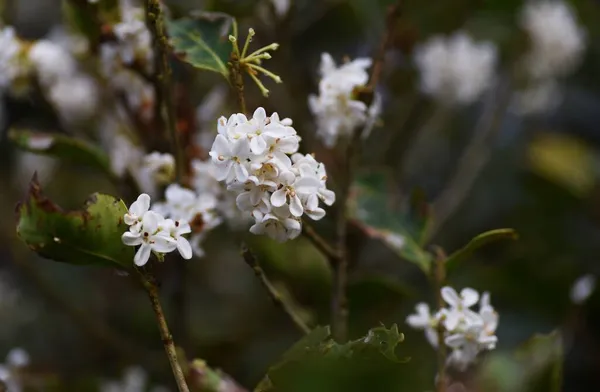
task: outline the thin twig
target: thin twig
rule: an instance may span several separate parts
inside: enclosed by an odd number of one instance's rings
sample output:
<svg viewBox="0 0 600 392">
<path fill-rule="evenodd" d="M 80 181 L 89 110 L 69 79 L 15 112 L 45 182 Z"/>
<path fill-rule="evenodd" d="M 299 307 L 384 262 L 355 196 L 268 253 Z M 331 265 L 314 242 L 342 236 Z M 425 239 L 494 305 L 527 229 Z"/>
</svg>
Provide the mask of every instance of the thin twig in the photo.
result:
<svg viewBox="0 0 600 392">
<path fill-rule="evenodd" d="M 325 239 L 321 237 L 311 225 L 304 218 L 303 223 L 302 234 L 325 256 L 329 259 L 334 259 L 339 258 L 339 254 Z"/>
<path fill-rule="evenodd" d="M 243 114 L 247 114 L 247 110 L 244 93 L 244 84 L 243 75 L 239 61 L 240 59 L 238 54 L 232 51 L 229 64 L 230 74 L 230 82 L 232 87 L 236 93 L 239 108 Z"/>
<path fill-rule="evenodd" d="M 166 113 L 166 126 L 168 130 L 176 163 L 177 182 L 181 182 L 184 174 L 183 152 L 180 145 L 177 127 L 177 121 L 171 88 L 172 84 L 172 73 L 169 61 L 169 43 L 167 35 L 165 31 L 163 16 L 159 0 L 145 0 L 146 22 L 148 28 L 153 38 L 155 54 L 155 72 L 157 72 L 155 80 L 155 88 L 157 95 L 157 108 L 162 108 Z"/>
<path fill-rule="evenodd" d="M 509 103 L 510 97 L 510 91 L 508 83 L 501 83 L 497 85 L 495 96 L 491 95 L 475 128 L 473 138 L 465 149 L 447 186 L 433 204 L 434 219 L 430 226 L 426 236 L 428 241 L 432 239 L 459 208 L 469 193 L 478 177 L 489 160 L 491 155 L 491 142 L 499 131 L 505 111 Z"/>
<path fill-rule="evenodd" d="M 177 357 L 176 348 L 161 306 L 157 287 L 152 277 L 140 273 L 141 281 L 143 286 L 146 290 L 152 304 L 153 311 L 154 311 L 162 340 L 170 365 L 178 387 L 179 392 L 189 392 L 183 371 Z"/>
<path fill-rule="evenodd" d="M 435 291 L 436 299 L 439 310 L 444 307 L 444 301 L 441 294 L 441 290 L 445 283 L 446 277 L 445 264 L 446 256 L 442 249 L 436 246 L 435 250 L 436 256 L 434 260 L 434 266 L 432 278 L 432 285 Z M 444 342 L 444 334 L 445 330 L 442 322 L 439 322 L 437 329 L 438 345 L 437 356 L 438 376 L 436 386 L 436 392 L 444 392 L 446 388 L 446 348 Z"/>
<path fill-rule="evenodd" d="M 291 305 L 283 298 L 272 284 L 264 272 L 256 258 L 245 244 L 242 244 L 242 255 L 245 261 L 253 270 L 256 276 L 271 298 L 274 304 L 288 314 L 291 319 L 297 328 L 305 334 L 309 333 L 311 329 L 307 325 L 304 321 L 301 316 L 297 314 Z"/>
</svg>

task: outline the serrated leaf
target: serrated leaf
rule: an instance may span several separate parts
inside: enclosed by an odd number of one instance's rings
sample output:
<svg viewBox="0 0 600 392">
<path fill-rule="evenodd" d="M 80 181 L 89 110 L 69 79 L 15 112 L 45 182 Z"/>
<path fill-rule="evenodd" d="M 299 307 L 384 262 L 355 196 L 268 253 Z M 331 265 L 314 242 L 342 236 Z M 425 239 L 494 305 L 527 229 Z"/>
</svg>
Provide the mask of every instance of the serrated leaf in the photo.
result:
<svg viewBox="0 0 600 392">
<path fill-rule="evenodd" d="M 80 139 L 73 138 L 65 135 L 39 132 L 26 130 L 11 129 L 8 135 L 9 139 L 17 146 L 22 149 L 34 153 L 48 155 L 68 160 L 74 163 L 87 165 L 97 168 L 112 176 L 109 159 L 102 149 Z"/>
<path fill-rule="evenodd" d="M 426 228 L 429 222 L 430 214 L 429 207 L 425 201 L 423 193 L 418 191 L 414 192 L 406 206 L 400 206 L 398 202 L 399 197 L 395 193 L 390 185 L 391 181 L 389 175 L 382 171 L 375 171 L 358 176 L 353 186 L 354 222 L 364 233 L 370 237 L 378 239 L 401 257 L 419 266 L 424 272 L 428 273 L 433 259 L 430 253 L 422 249 Z"/>
<path fill-rule="evenodd" d="M 257 392 L 320 390 L 344 390 L 344 385 L 352 385 L 356 377 L 365 380 L 369 377 L 377 377 L 380 381 L 397 372 L 395 366 L 406 361 L 398 359 L 396 355 L 396 347 L 403 341 L 404 337 L 398 330 L 395 324 L 389 329 L 383 326 L 373 328 L 363 337 L 344 344 L 340 344 L 329 338 L 329 328 L 319 327 L 303 338 L 284 354 L 281 362 L 270 369 L 267 375 L 254 391 Z M 296 380 L 310 380 L 305 389 Z M 326 378 L 321 380 L 322 375 Z"/>
<path fill-rule="evenodd" d="M 446 269 L 449 271 L 468 258 L 478 249 L 492 242 L 503 240 L 514 240 L 518 239 L 518 234 L 514 229 L 508 228 L 502 228 L 488 231 L 480 234 L 473 238 L 467 245 L 451 254 L 446 261 Z"/>
<path fill-rule="evenodd" d="M 175 54 L 182 60 L 198 68 L 220 73 L 227 78 L 229 73 L 227 65 L 232 48 L 228 35 L 232 32 L 232 27 L 235 22 L 234 18 L 224 13 L 210 12 L 197 12 L 188 17 L 175 20 L 166 20 L 166 25 Z"/>
<path fill-rule="evenodd" d="M 17 208 L 17 234 L 29 247 L 43 257 L 56 261 L 79 265 L 99 265 L 127 269 L 133 266 L 134 249 L 121 243 L 121 235 L 128 229 L 123 220 L 123 216 L 128 210 L 122 200 L 106 195 L 97 193 L 91 196 L 83 209 L 66 212 L 43 195 L 35 176 L 31 183 L 27 198 L 24 202 L 20 203 Z"/>
</svg>

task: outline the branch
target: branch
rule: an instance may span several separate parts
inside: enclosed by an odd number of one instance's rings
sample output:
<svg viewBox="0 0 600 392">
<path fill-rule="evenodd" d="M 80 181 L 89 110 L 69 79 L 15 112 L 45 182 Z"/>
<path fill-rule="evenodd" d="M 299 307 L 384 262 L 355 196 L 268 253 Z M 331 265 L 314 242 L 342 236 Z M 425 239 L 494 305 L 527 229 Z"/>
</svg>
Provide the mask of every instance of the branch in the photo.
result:
<svg viewBox="0 0 600 392">
<path fill-rule="evenodd" d="M 379 82 L 383 68 L 386 53 L 393 43 L 395 26 L 397 20 L 401 15 L 401 9 L 402 1 L 400 0 L 394 4 L 390 5 L 387 10 L 386 19 L 386 26 L 377 51 L 372 58 L 373 64 L 371 69 L 371 73 L 368 85 L 369 89 L 374 92 Z"/>
<path fill-rule="evenodd" d="M 242 114 L 247 115 L 247 110 L 244 93 L 244 88 L 243 73 L 242 73 L 239 60 L 240 60 L 239 55 L 234 51 L 232 51 L 229 64 L 230 74 L 230 83 L 237 95 L 237 99 L 238 105 Z"/>
<path fill-rule="evenodd" d="M 476 125 L 471 142 L 467 146 L 459 160 L 455 171 L 447 185 L 438 198 L 433 202 L 433 213 L 434 219 L 426 235 L 427 241 L 431 240 L 454 214 L 464 201 L 491 156 L 491 142 L 499 131 L 506 108 L 510 100 L 510 89 L 507 83 L 498 83 L 495 96 L 490 94 L 490 99 Z"/>
<path fill-rule="evenodd" d="M 163 344 L 174 376 L 178 387 L 179 392 L 189 392 L 182 369 L 178 360 L 176 349 L 171 333 L 169 332 L 168 325 L 161 306 L 158 293 L 158 289 L 152 277 L 146 276 L 140 272 L 140 276 L 142 284 L 146 291 L 150 299 L 156 318 Z"/>
<path fill-rule="evenodd" d="M 245 261 L 253 270 L 256 276 L 271 298 L 274 304 L 288 314 L 297 328 L 307 335 L 311 330 L 302 319 L 295 311 L 292 306 L 285 301 L 269 280 L 260 266 L 256 258 L 245 244 L 242 244 L 242 255 Z"/>
<path fill-rule="evenodd" d="M 442 309 L 444 306 L 444 301 L 440 291 L 445 284 L 446 276 L 445 263 L 447 257 L 441 248 L 437 247 L 435 249 L 436 256 L 434 260 L 434 266 L 433 273 L 431 277 L 433 287 L 435 291 L 435 295 L 438 309 Z M 446 388 L 446 349 L 444 341 L 444 327 L 442 322 L 439 322 L 437 329 L 438 344 L 437 355 L 437 361 L 438 373 L 436 385 L 436 392 L 444 392 Z"/>
<path fill-rule="evenodd" d="M 160 113 L 162 108 L 166 113 L 166 124 L 169 134 L 176 163 L 177 182 L 181 182 L 184 172 L 184 167 L 182 150 L 179 141 L 178 133 L 176 124 L 177 120 L 171 90 L 172 82 L 171 78 L 172 72 L 169 63 L 169 49 L 168 38 L 165 32 L 164 23 L 160 2 L 159 0 L 145 0 L 146 22 L 148 28 L 153 38 L 155 53 L 155 71 L 157 74 L 155 80 L 155 87 L 157 103 L 157 109 Z"/>
<path fill-rule="evenodd" d="M 330 260 L 334 259 L 338 259 L 340 256 L 336 250 L 322 237 L 315 230 L 306 219 L 303 219 L 302 226 L 302 233 L 320 252 Z"/>
</svg>

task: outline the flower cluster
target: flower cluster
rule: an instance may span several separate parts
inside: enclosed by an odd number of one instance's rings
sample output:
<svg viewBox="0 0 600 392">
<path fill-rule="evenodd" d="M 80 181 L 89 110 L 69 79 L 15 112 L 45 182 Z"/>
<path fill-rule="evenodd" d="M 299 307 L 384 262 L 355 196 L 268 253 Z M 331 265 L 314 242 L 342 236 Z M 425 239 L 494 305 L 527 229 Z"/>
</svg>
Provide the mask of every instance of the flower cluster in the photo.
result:
<svg viewBox="0 0 600 392">
<path fill-rule="evenodd" d="M 125 370 L 122 380 L 108 381 L 103 382 L 100 387 L 100 392 L 144 392 L 148 390 L 148 374 L 144 369 L 138 366 L 132 366 Z M 150 389 L 151 392 L 168 392 L 167 388 L 160 386 L 155 386 Z"/>
<path fill-rule="evenodd" d="M 529 114 L 543 112 L 551 109 L 559 103 L 561 97 L 556 80 L 573 72 L 579 65 L 586 47 L 586 33 L 578 24 L 574 13 L 569 5 L 561 1 L 543 1 L 529 1 L 521 11 L 520 25 L 530 38 L 531 48 L 522 61 L 522 67 L 529 80 L 529 85 L 523 90 L 516 93 L 513 106 L 520 114 Z"/>
<path fill-rule="evenodd" d="M 150 75 L 154 69 L 152 42 L 151 35 L 144 22 L 144 11 L 142 7 L 134 6 L 130 0 L 121 0 L 120 9 L 121 20 L 111 28 L 115 39 L 103 43 L 100 48 L 100 59 L 101 71 L 113 90 L 124 95 L 129 108 L 140 115 L 142 119 L 149 119 L 153 114 L 152 110 L 155 99 L 153 86 L 145 80 L 140 73 Z"/>
<path fill-rule="evenodd" d="M 324 165 L 320 163 L 311 155 L 304 155 L 297 153 L 300 141 L 290 119 L 280 119 L 277 113 L 267 116 L 264 108 L 257 108 L 250 120 L 240 113 L 231 115 L 228 119 L 222 116 L 218 121 L 218 134 L 209 153 L 213 161 L 215 178 L 220 181 L 225 181 L 229 190 L 233 191 L 237 194 L 236 203 L 240 210 L 251 214 L 256 222 L 249 230 L 255 234 L 265 234 L 281 242 L 297 237 L 301 232 L 301 218 L 304 213 L 312 219 L 319 220 L 325 215 L 325 211 L 319 207 L 319 199 L 328 205 L 334 204 L 335 194 L 326 187 L 326 173 Z"/>
<path fill-rule="evenodd" d="M 8 353 L 5 364 L 0 364 L 0 380 L 5 384 L 7 392 L 21 392 L 23 389 L 23 383 L 21 375 L 21 370 L 25 367 L 29 365 L 30 361 L 29 354 L 21 348 L 14 348 Z"/>
<path fill-rule="evenodd" d="M 438 36 L 431 39 L 416 49 L 415 60 L 420 72 L 420 80 L 421 90 L 426 94 L 448 104 L 470 104 L 480 97 L 483 92 L 491 86 L 494 80 L 494 76 L 497 54 L 495 45 L 490 42 L 476 43 L 470 36 L 463 32 L 458 32 L 449 37 Z"/>
<path fill-rule="evenodd" d="M 129 226 L 129 230 L 122 235 L 122 240 L 125 245 L 132 246 L 140 246 L 134 257 L 134 263 L 138 266 L 142 266 L 147 263 L 152 252 L 161 258 L 167 253 L 177 250 L 184 259 L 190 259 L 192 255 L 191 245 L 183 235 L 191 233 L 191 228 L 187 222 L 178 220 L 166 219 L 158 212 L 150 210 L 150 197 L 146 194 L 141 194 L 138 198 L 130 207 L 128 211 L 124 216 L 124 222 Z"/>
<path fill-rule="evenodd" d="M 424 303 L 417 304 L 415 314 L 409 316 L 406 321 L 411 327 L 424 330 L 427 339 L 433 347 L 438 347 L 438 330 L 442 328 L 444 339 L 444 344 L 452 350 L 447 359 L 448 363 L 463 371 L 476 360 L 477 355 L 482 351 L 494 349 L 498 340 L 495 334 L 498 323 L 498 315 L 490 303 L 490 295 L 486 292 L 480 297 L 478 292 L 470 288 L 465 288 L 458 294 L 452 287 L 442 287 L 441 294 L 448 307 L 440 309 L 432 315 L 428 305 Z M 479 302 L 479 311 L 475 312 L 470 308 Z"/>
<path fill-rule="evenodd" d="M 320 72 L 321 79 L 319 83 L 319 95 L 310 95 L 308 103 L 311 111 L 316 118 L 318 136 L 328 148 L 334 147 L 340 137 L 349 137 L 359 126 L 365 126 L 364 136 L 368 135 L 380 111 L 380 98 L 377 94 L 370 108 L 366 104 L 356 98 L 356 89 L 365 86 L 369 78 L 366 69 L 371 66 L 371 60 L 367 58 L 359 58 L 345 63 L 338 67 L 329 53 L 323 53 L 321 57 Z"/>
<path fill-rule="evenodd" d="M 19 90 L 17 82 L 25 76 L 28 72 L 27 67 L 24 66 L 22 59 L 25 49 L 23 44 L 17 37 L 14 28 L 10 26 L 6 26 L 0 30 L 0 61 L 0 88 L 4 89 Z"/>
</svg>

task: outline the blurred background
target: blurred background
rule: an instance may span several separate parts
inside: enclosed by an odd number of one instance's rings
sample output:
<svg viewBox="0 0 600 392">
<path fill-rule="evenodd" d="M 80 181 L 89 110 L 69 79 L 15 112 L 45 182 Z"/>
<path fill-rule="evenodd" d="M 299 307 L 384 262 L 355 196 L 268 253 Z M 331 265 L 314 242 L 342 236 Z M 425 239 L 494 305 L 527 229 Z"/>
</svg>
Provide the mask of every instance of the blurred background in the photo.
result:
<svg viewBox="0 0 600 392">
<path fill-rule="evenodd" d="M 364 145 L 360 173 L 386 173 L 390 196 L 402 202 L 416 189 L 437 208 L 431 242 L 451 253 L 485 230 L 514 227 L 520 240 L 495 243 L 479 251 L 448 276 L 451 286 L 489 292 L 500 317 L 498 347 L 478 370 L 491 381 L 468 389 L 484 391 L 551 390 L 547 387 L 515 385 L 518 370 L 510 354 L 536 333 L 548 333 L 560 327 L 563 332 L 564 391 L 591 391 L 600 385 L 600 295 L 594 292 L 583 304 L 574 304 L 569 291 L 576 280 L 585 274 L 599 275 L 600 233 L 600 77 L 600 2 L 593 0 L 568 1 L 575 22 L 584 35 L 575 39 L 582 48 L 565 54 L 574 63 L 552 78 L 552 91 L 530 92 L 536 85 L 523 66 L 534 42 L 522 22 L 525 3 L 517 0 L 462 0 L 430 1 L 404 0 L 378 90 L 382 98 L 381 118 Z M 83 268 L 42 260 L 15 237 L 15 204 L 25 197 L 29 181 L 36 170 L 47 195 L 66 209 L 76 208 L 94 191 L 109 193 L 133 201 L 102 174 L 90 168 L 18 150 L 8 139 L 9 130 L 16 127 L 65 133 L 64 121 L 36 93 L 21 96 L 5 93 L 0 141 L 0 357 L 19 347 L 29 354 L 27 372 L 32 390 L 67 391 L 98 391 L 109 380 L 121 380 L 129 367 L 140 366 L 148 379 L 145 388 L 112 390 L 145 391 L 157 385 L 175 390 L 146 294 L 120 273 L 99 268 Z M 288 318 L 271 302 L 251 270 L 241 259 L 238 239 L 242 236 L 249 242 L 269 277 L 311 325 L 327 325 L 332 274 L 323 256 L 303 237 L 282 245 L 266 238 L 250 237 L 245 226 L 237 229 L 222 225 L 209 232 L 204 241 L 205 256 L 186 262 L 184 274 L 175 262 L 159 266 L 162 299 L 176 340 L 190 358 L 199 357 L 233 377 L 242 386 L 251 390 L 279 358 L 301 335 Z M 303 139 L 302 152 L 312 152 L 329 167 L 335 164 L 336 154 L 320 145 L 307 99 L 318 91 L 320 56 L 327 51 L 340 63 L 343 57 L 372 57 L 385 28 L 386 10 L 392 0 L 225 0 L 203 1 L 174 0 L 165 2 L 174 17 L 197 9 L 226 12 L 236 17 L 242 33 L 254 27 L 256 48 L 278 41 L 280 48 L 269 62 L 269 69 L 282 77 L 283 85 L 265 81 L 271 93 L 267 100 L 250 81 L 246 87 L 249 108 L 261 106 L 291 118 Z M 404 321 L 417 302 L 434 302 L 432 291 L 423 272 L 356 228 L 349 231 L 351 250 L 349 293 L 351 338 L 363 336 L 370 327 L 397 323 L 406 338 L 398 350 L 400 357 L 411 357 L 411 361 L 398 367 L 389 391 L 432 391 L 436 355 L 420 331 L 411 330 Z M 424 73 L 460 60 L 461 52 L 418 62 L 430 38 L 449 35 L 463 31 L 476 42 L 490 42 L 496 49 L 493 75 L 482 76 L 477 61 L 464 60 L 462 75 L 488 80 L 490 87 L 464 102 L 424 87 Z M 216 118 L 238 110 L 223 78 L 174 62 L 177 94 L 185 96 L 196 116 L 191 138 L 204 158 L 216 131 Z M 14 25 L 18 36 L 31 40 L 47 37 L 65 22 L 59 0 L 5 0 L 4 25 Z M 538 22 L 549 36 L 565 37 L 570 32 L 549 16 L 549 23 Z M 328 238 L 334 224 L 327 217 L 314 226 Z"/>
</svg>

